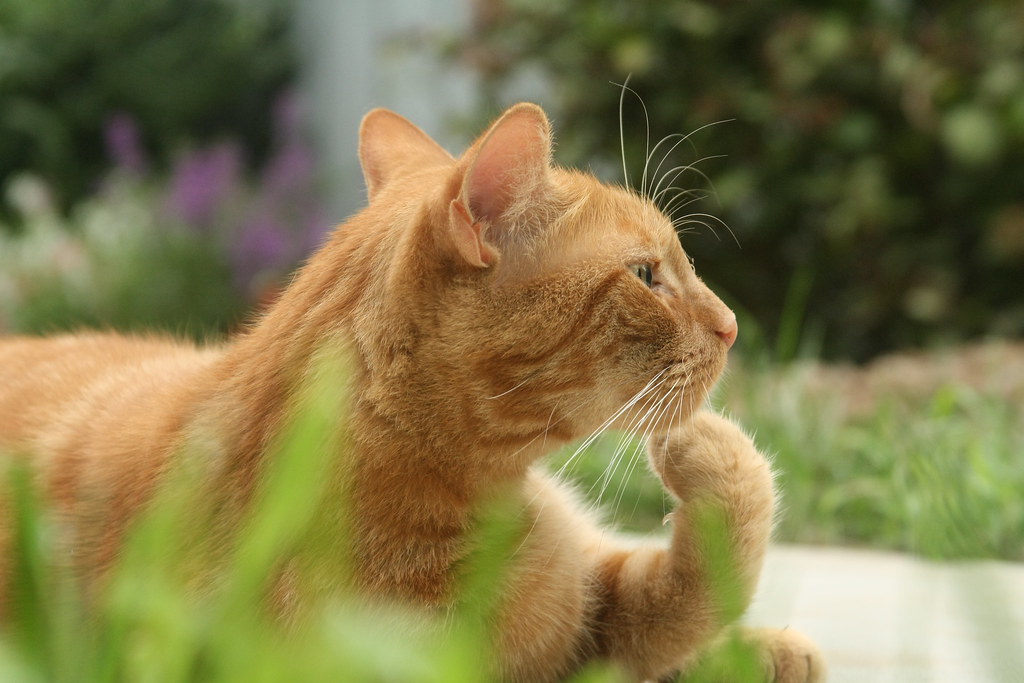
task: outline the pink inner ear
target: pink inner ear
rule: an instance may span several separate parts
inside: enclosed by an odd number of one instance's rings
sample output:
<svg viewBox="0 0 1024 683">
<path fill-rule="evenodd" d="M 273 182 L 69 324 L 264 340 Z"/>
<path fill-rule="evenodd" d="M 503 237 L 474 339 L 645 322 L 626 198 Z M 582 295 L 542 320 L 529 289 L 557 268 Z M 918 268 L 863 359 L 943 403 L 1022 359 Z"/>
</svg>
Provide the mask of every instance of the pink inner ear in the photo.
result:
<svg viewBox="0 0 1024 683">
<path fill-rule="evenodd" d="M 416 169 L 427 165 L 452 163 L 454 158 L 416 126 L 399 115 L 384 109 L 375 109 L 364 117 L 360 130 L 359 155 L 369 195 L 371 202 L 378 190 L 392 178 L 409 169 Z"/>
<path fill-rule="evenodd" d="M 539 108 L 528 105 L 521 105 L 512 109 L 498 122 L 485 139 L 470 169 L 464 185 L 464 198 L 474 217 L 493 226 L 518 200 L 525 199 L 543 183 L 548 169 L 551 145 L 547 122 Z"/>
<path fill-rule="evenodd" d="M 484 241 L 482 233 L 482 226 L 479 222 L 475 222 L 461 200 L 456 199 L 451 202 L 449 209 L 449 219 L 452 231 L 451 235 L 458 251 L 465 261 L 476 268 L 487 268 L 493 265 L 497 259 L 497 255 L 494 249 Z"/>
</svg>

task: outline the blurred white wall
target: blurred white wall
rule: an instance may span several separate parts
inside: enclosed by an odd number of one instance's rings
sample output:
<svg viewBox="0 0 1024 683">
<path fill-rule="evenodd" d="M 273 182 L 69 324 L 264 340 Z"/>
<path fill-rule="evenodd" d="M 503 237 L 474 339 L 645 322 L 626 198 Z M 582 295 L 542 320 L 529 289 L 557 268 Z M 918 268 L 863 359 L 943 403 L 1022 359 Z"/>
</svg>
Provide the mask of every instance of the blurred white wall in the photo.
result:
<svg viewBox="0 0 1024 683">
<path fill-rule="evenodd" d="M 302 87 L 305 98 L 312 105 L 314 133 L 327 190 L 325 194 L 333 219 L 339 222 L 365 204 L 365 190 L 357 158 L 358 127 L 363 114 L 377 106 L 390 108 L 413 121 L 453 153 L 461 152 L 466 136 L 452 133 L 450 122 L 454 117 L 467 114 L 473 107 L 474 81 L 468 71 L 443 62 L 439 55 L 439 40 L 456 34 L 470 23 L 470 0 L 297 0 L 298 33 L 304 66 Z"/>
</svg>

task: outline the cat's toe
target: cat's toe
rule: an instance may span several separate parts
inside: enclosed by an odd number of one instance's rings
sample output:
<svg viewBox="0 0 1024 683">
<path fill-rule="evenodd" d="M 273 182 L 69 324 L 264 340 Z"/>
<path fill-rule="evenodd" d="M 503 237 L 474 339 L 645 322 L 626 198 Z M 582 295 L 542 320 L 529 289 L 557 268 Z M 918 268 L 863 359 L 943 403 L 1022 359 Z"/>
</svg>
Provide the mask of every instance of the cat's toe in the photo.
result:
<svg viewBox="0 0 1024 683">
<path fill-rule="evenodd" d="M 776 683 L 818 683 L 826 680 L 827 670 L 823 656 L 816 644 L 800 632 L 789 629 L 753 629 L 746 632 L 746 637 L 756 642 L 763 655 L 768 673 L 766 680 Z"/>
</svg>

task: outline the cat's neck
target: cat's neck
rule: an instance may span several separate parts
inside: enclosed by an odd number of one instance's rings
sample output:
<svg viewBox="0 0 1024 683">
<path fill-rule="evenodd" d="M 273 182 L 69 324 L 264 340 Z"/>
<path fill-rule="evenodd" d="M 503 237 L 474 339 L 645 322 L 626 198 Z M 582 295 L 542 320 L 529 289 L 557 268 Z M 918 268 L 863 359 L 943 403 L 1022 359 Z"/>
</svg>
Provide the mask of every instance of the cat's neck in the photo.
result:
<svg viewBox="0 0 1024 683">
<path fill-rule="evenodd" d="M 255 476 L 279 431 L 290 417 L 295 395 L 310 377 L 323 369 L 316 366 L 318 355 L 349 355 L 337 378 L 339 386 L 350 382 L 351 405 L 337 416 L 351 436 L 347 446 L 354 451 L 349 456 L 371 468 L 390 468 L 403 473 L 402 496 L 416 497 L 427 489 L 415 484 L 421 480 L 468 498 L 521 477 L 545 445 L 541 440 L 494 435 L 467 410 L 464 388 L 431 374 L 430 362 L 401 347 L 401 340 L 416 335 L 394 316 L 386 318 L 389 330 L 364 322 L 352 333 L 354 315 L 377 305 L 363 298 L 375 285 L 371 273 L 383 273 L 394 246 L 362 243 L 355 237 L 363 225 L 344 225 L 316 260 L 307 265 L 258 324 L 230 345 L 218 370 L 216 397 L 207 405 L 228 452 L 228 465 L 243 481 Z M 384 343 L 372 334 L 387 334 L 397 341 Z M 373 219 L 357 215 L 354 221 Z"/>
</svg>

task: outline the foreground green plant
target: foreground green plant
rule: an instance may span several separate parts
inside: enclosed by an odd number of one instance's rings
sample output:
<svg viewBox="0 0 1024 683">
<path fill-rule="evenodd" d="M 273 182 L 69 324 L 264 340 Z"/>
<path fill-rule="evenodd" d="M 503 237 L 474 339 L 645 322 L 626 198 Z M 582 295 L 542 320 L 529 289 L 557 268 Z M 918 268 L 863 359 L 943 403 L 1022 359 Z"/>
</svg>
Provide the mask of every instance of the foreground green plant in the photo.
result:
<svg viewBox="0 0 1024 683">
<path fill-rule="evenodd" d="M 284 437 L 254 500 L 234 533 L 227 537 L 216 535 L 215 512 L 200 477 L 203 453 L 187 454 L 145 514 L 139 519 L 104 590 L 86 594 L 65 569 L 58 529 L 20 459 L 8 461 L 8 512 L 17 520 L 11 607 L 0 641 L 0 680 L 39 681 L 255 681 L 390 680 L 415 681 L 479 681 L 483 631 L 436 625 L 393 606 L 365 604 L 354 599 L 318 606 L 297 624 L 286 624 L 268 608 L 267 596 L 281 561 L 318 552 L 317 543 L 344 543 L 344 539 L 310 539 L 319 531 L 318 516 L 327 493 L 325 472 L 332 468 L 317 445 L 335 433 L 340 401 L 336 391 L 313 391 Z"/>
<path fill-rule="evenodd" d="M 213 535 L 211 500 L 200 479 L 202 452 L 189 459 L 138 524 L 104 592 L 87 594 L 69 577 L 58 543 L 59 528 L 40 501 L 30 476 L 16 465 L 1 474 L 12 485 L 2 513 L 18 520 L 11 619 L 0 636 L 0 680 L 25 681 L 322 681 L 491 681 L 489 621 L 509 554 L 515 552 L 522 534 L 515 512 L 499 504 L 482 510 L 476 548 L 466 566 L 460 598 L 442 623 L 392 605 L 370 604 L 351 595 L 307 611 L 297 623 L 284 624 L 265 599 L 280 563 L 345 545 L 345 531 L 324 521 L 321 505 L 334 493 L 323 474 L 339 464 L 324 461 L 323 440 L 345 438 L 335 430 L 343 396 L 323 384 L 305 398 L 235 535 Z M 737 369 L 715 401 L 743 414 L 761 441 L 777 451 L 776 463 L 788 508 L 779 531 L 783 540 L 853 542 L 913 550 L 932 557 L 1021 557 L 1021 507 L 1013 494 L 1022 486 L 1014 457 L 1021 449 L 1019 407 L 961 386 L 916 398 L 893 395 L 852 413 L 842 392 L 825 401 L 808 367 Z M 628 445 L 611 438 L 592 447 L 574 474 L 621 521 L 637 528 L 654 528 L 669 507 Z M 688 680 L 747 680 L 757 674 L 758 662 L 745 642 L 727 636 L 719 649 L 704 658 Z M 597 665 L 578 675 L 576 681 L 620 681 L 616 672 Z M 715 576 L 729 577 L 729 557 L 711 552 Z M 713 513 L 703 527 L 714 544 L 716 523 Z M 197 568 L 209 568 L 201 583 L 213 590 L 196 590 Z M 724 600 L 731 590 L 727 582 L 719 588 Z"/>
<path fill-rule="evenodd" d="M 494 680 L 491 627 L 496 621 L 506 570 L 527 532 L 514 497 L 489 500 L 480 510 L 461 571 L 461 585 L 447 613 L 433 616 L 341 591 L 328 604 L 308 604 L 284 617 L 274 598 L 282 566 L 297 568 L 299 602 L 303 593 L 302 577 L 315 579 L 324 559 L 331 561 L 332 581 L 347 582 L 345 514 L 338 515 L 338 495 L 344 495 L 345 449 L 325 446 L 345 442 L 339 426 L 345 400 L 339 368 L 318 364 L 312 382 L 296 401 L 297 410 L 270 454 L 252 500 L 236 510 L 210 489 L 208 471 L 217 455 L 186 445 L 146 512 L 137 519 L 109 577 L 98 585 L 76 582 L 60 522 L 46 504 L 24 456 L 2 458 L 3 514 L 14 520 L 8 610 L 0 627 L 0 680 L 37 681 L 396 681 L 473 683 Z M 723 609 L 734 619 L 741 611 L 725 521 L 715 508 L 697 507 L 692 512 Z M 751 644 L 726 636 L 720 649 L 706 654 L 689 680 L 720 680 L 723 671 L 742 680 L 760 675 L 761 665 Z M 620 681 L 622 677 L 612 668 L 594 664 L 571 679 L 580 683 Z M 341 452 L 341 461 L 326 457 Z"/>
</svg>

